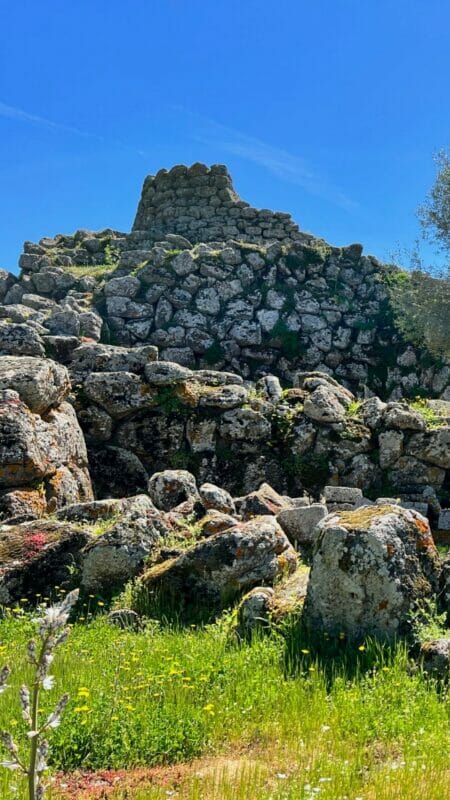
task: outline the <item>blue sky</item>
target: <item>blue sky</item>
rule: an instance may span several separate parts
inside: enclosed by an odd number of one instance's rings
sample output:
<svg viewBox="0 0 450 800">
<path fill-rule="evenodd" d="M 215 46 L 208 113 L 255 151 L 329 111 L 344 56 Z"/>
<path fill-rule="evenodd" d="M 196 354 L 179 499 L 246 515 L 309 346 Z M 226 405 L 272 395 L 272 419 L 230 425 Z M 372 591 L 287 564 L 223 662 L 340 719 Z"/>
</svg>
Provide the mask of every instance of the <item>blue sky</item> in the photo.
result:
<svg viewBox="0 0 450 800">
<path fill-rule="evenodd" d="M 410 246 L 419 231 L 414 212 L 434 180 L 433 150 L 450 145 L 449 75 L 450 71 L 450 5 L 447 0 L 157 0 L 39 0 L 0 0 L 0 266 L 14 270 L 24 240 L 81 228 L 130 230 L 144 176 L 177 163 L 227 163 L 240 196 L 256 206 L 291 212 L 301 227 L 340 245 L 360 240 L 368 251 L 384 259 L 399 245 Z"/>
</svg>

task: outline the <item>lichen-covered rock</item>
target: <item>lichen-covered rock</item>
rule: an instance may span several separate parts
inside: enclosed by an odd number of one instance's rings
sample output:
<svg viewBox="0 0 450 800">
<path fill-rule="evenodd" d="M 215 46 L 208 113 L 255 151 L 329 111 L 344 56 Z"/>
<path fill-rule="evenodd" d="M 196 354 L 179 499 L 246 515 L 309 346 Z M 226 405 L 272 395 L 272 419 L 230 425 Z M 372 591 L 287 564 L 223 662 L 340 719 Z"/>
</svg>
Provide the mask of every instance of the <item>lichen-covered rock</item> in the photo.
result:
<svg viewBox="0 0 450 800">
<path fill-rule="evenodd" d="M 225 490 L 210 483 L 203 483 L 199 489 L 199 495 L 204 506 L 207 510 L 212 509 L 228 514 L 232 514 L 236 512 L 234 501 L 229 493 Z"/>
<path fill-rule="evenodd" d="M 0 359 L 0 390 L 10 389 L 16 391 L 25 404 L 35 413 L 41 414 L 51 407 L 60 403 L 68 394 L 70 390 L 69 376 L 66 368 L 48 359 L 8 356 Z"/>
<path fill-rule="evenodd" d="M 447 678 L 450 672 L 450 638 L 442 638 L 426 642 L 421 646 L 420 655 L 420 662 L 425 672 L 429 673 L 438 678 Z"/>
<path fill-rule="evenodd" d="M 41 337 L 37 331 L 28 324 L 0 321 L 0 354 L 5 355 L 10 355 L 45 356 L 45 349 Z"/>
<path fill-rule="evenodd" d="M 41 597 L 50 596 L 56 586 L 69 590 L 76 585 L 82 561 L 82 550 L 92 538 L 89 530 L 63 522 L 51 520 L 40 520 L 16 525 L 0 525 L 0 604 L 7 606 L 23 598 L 28 598 L 33 604 Z"/>
<path fill-rule="evenodd" d="M 337 512 L 326 517 L 319 525 L 319 533 L 313 560 L 304 616 L 311 627 L 335 634 L 342 632 L 356 639 L 372 634 L 390 640 L 409 632 L 411 612 L 417 603 L 432 598 L 438 587 L 440 563 L 427 520 L 416 512 L 393 506 L 370 506 L 351 512 Z"/>
<path fill-rule="evenodd" d="M 143 575 L 135 600 L 135 611 L 147 610 L 152 597 L 157 596 L 159 602 L 184 617 L 199 614 L 210 617 L 233 602 L 242 593 L 259 584 L 273 585 L 275 581 L 295 571 L 298 557 L 274 518 L 261 517 L 243 525 L 237 525 L 229 530 L 211 537 L 197 544 L 180 556 L 151 568 Z"/>
<path fill-rule="evenodd" d="M 192 377 L 192 371 L 180 365 L 173 362 L 163 361 L 156 361 L 145 366 L 145 374 L 147 382 L 152 386 L 162 387 L 174 385 L 187 380 Z"/>
<path fill-rule="evenodd" d="M 318 422 L 325 423 L 331 423 L 342 422 L 345 417 L 345 407 L 329 386 L 319 385 L 311 394 L 306 397 L 304 405 L 304 412 L 306 416 Z"/>
<path fill-rule="evenodd" d="M 84 549 L 81 576 L 81 585 L 84 591 L 95 594 L 110 595 L 118 590 L 141 572 L 148 557 L 156 552 L 161 542 L 161 534 L 166 534 L 168 530 L 148 496 L 141 495 L 122 502 L 120 510 L 107 518 L 111 524 Z"/>
<path fill-rule="evenodd" d="M 262 483 L 258 490 L 236 500 L 236 507 L 243 520 L 247 520 L 262 515 L 276 515 L 285 509 L 292 507 L 293 503 L 278 493 L 267 483 Z"/>
<path fill-rule="evenodd" d="M 156 507 L 165 511 L 170 511 L 184 502 L 192 499 L 196 501 L 199 497 L 195 478 L 192 474 L 185 470 L 165 470 L 151 476 L 148 485 L 148 492 Z"/>
<path fill-rule="evenodd" d="M 120 372 L 109 372 L 91 373 L 86 379 L 83 387 L 87 398 L 101 406 L 114 418 L 122 418 L 133 412 L 154 406 L 154 392 L 148 384 L 143 383 L 139 376 L 132 373 L 122 371 Z"/>
<path fill-rule="evenodd" d="M 42 437 L 45 432 L 45 426 L 39 416 L 32 414 L 26 406 L 20 399 L 16 392 L 9 390 L 0 392 L 0 488 L 28 486 L 44 477 L 48 469 L 46 454 L 41 445 Z"/>
<path fill-rule="evenodd" d="M 277 520 L 291 542 L 303 545 L 310 545 L 314 543 L 315 536 L 317 527 L 319 523 L 328 513 L 327 507 L 323 504 L 319 503 L 314 503 L 309 506 L 286 509 L 277 514 Z"/>
<path fill-rule="evenodd" d="M 158 354 L 157 348 L 151 345 L 130 348 L 101 344 L 82 344 L 73 351 L 71 359 L 71 371 L 77 374 L 88 374 L 92 372 L 128 372 L 142 374 L 147 363 L 157 360 Z"/>
<path fill-rule="evenodd" d="M 47 508 L 47 499 L 42 487 L 41 489 L 26 488 L 17 488 L 10 491 L 4 491 L 0 493 L 0 520 L 11 522 L 13 518 L 17 523 L 42 517 L 46 514 Z"/>
<path fill-rule="evenodd" d="M 235 630 L 240 638 L 247 638 L 257 630 L 269 628 L 271 624 L 279 621 L 289 615 L 300 612 L 306 595 L 309 574 L 309 570 L 301 566 L 286 580 L 276 584 L 274 588 L 268 587 L 256 587 L 243 597 L 237 609 Z"/>
</svg>

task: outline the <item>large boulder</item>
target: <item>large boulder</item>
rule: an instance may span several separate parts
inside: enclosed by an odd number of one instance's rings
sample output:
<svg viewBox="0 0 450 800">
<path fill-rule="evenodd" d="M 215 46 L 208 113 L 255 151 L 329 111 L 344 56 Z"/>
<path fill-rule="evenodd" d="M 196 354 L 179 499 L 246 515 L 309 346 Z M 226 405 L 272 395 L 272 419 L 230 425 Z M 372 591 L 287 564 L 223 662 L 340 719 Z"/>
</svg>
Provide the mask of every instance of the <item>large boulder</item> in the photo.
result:
<svg viewBox="0 0 450 800">
<path fill-rule="evenodd" d="M 157 600 L 164 608 L 169 609 L 183 617 L 197 616 L 210 617 L 232 603 L 239 596 L 253 587 L 262 584 L 271 586 L 279 579 L 292 573 L 297 565 L 297 556 L 275 519 L 270 517 L 261 517 L 245 524 L 237 524 L 232 528 L 209 538 L 194 546 L 184 553 L 152 568 L 143 575 L 139 589 L 135 596 L 136 610 L 145 613 L 149 608 L 152 600 Z"/>
<path fill-rule="evenodd" d="M 6 355 L 45 356 L 45 349 L 41 338 L 37 330 L 27 323 L 19 323 L 0 321 L 0 354 Z"/>
<path fill-rule="evenodd" d="M 333 634 L 344 633 L 355 640 L 371 634 L 390 641 L 409 632 L 411 612 L 417 604 L 431 598 L 438 589 L 440 562 L 427 520 L 415 511 L 389 505 L 363 507 L 355 511 L 331 513 L 319 525 L 319 532 L 313 560 L 305 610 L 306 621 L 311 627 Z"/>
<path fill-rule="evenodd" d="M 102 518 L 97 516 L 97 526 L 101 533 L 84 549 L 81 579 L 81 586 L 86 592 L 104 595 L 109 595 L 121 588 L 130 580 L 141 572 L 148 557 L 155 554 L 162 540 L 162 535 L 167 534 L 168 529 L 149 497 L 142 495 L 124 500 L 112 501 L 100 501 L 103 507 L 103 525 L 98 523 Z M 86 513 L 93 514 L 98 503 L 89 504 Z M 72 510 L 77 516 L 84 513 L 81 505 Z"/>
<path fill-rule="evenodd" d="M 66 368 L 49 359 L 26 357 L 7 356 L 0 359 L 0 390 L 10 389 L 16 391 L 33 413 L 41 414 L 51 407 L 58 404 L 68 396 L 70 389 L 69 375 Z"/>
<path fill-rule="evenodd" d="M 33 490 L 48 501 L 53 510 L 63 505 L 79 501 L 92 499 L 92 488 L 88 470 L 88 460 L 84 439 L 73 408 L 70 404 L 60 401 L 70 386 L 65 368 L 39 359 L 23 359 L 5 359 L 5 361 L 29 363 L 30 372 L 27 379 L 26 365 L 9 363 L 3 373 L 4 386 L 17 386 L 17 391 L 11 388 L 0 389 L 0 488 L 10 493 L 19 490 Z M 37 498 L 30 496 L 28 506 L 23 495 L 19 504 L 23 511 L 19 511 L 11 495 L 3 509 L 11 508 L 12 516 L 23 513 L 27 516 L 34 516 L 41 504 L 36 502 Z M 26 405 L 20 397 L 19 392 L 28 400 L 30 405 Z"/>
<path fill-rule="evenodd" d="M 39 599 L 53 595 L 56 587 L 67 589 L 73 588 L 79 580 L 79 572 L 82 562 L 82 551 L 92 537 L 89 529 L 59 521 L 46 519 L 15 525 L 0 525 L 0 604 L 7 606 L 23 598 L 35 603 Z"/>
</svg>

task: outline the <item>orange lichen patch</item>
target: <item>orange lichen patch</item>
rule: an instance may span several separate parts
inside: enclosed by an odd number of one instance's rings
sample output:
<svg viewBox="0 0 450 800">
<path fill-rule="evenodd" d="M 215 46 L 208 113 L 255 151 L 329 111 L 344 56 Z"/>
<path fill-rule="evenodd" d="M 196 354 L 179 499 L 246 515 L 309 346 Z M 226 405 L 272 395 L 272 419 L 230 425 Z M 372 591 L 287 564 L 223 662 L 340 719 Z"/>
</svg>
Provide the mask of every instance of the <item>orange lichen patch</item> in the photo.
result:
<svg viewBox="0 0 450 800">
<path fill-rule="evenodd" d="M 179 384 L 178 384 L 175 390 L 175 395 L 179 398 L 181 402 L 191 407 L 195 407 L 198 405 L 200 393 L 200 388 L 199 384 L 192 382 L 184 382 Z"/>
<path fill-rule="evenodd" d="M 346 511 L 336 512 L 336 516 L 340 525 L 351 530 L 364 530 L 369 527 L 372 522 L 378 518 L 391 513 L 402 513 L 402 510 L 397 506 L 387 504 L 378 506 L 364 506 L 354 511 Z"/>
<path fill-rule="evenodd" d="M 58 495 L 64 480 L 67 476 L 67 472 L 63 469 L 59 468 L 50 478 L 48 482 L 48 486 L 50 493 Z"/>
<path fill-rule="evenodd" d="M 429 533 L 430 531 L 429 523 L 425 520 L 415 518 L 415 522 L 416 526 L 421 533 Z"/>
<path fill-rule="evenodd" d="M 8 493 L 12 501 L 14 497 L 20 505 L 26 508 L 37 517 L 42 516 L 46 513 L 47 507 L 45 495 L 42 490 L 30 489 L 21 489 Z"/>
<path fill-rule="evenodd" d="M 387 546 L 387 553 L 389 557 L 390 557 L 394 556 L 396 552 L 396 548 L 390 543 L 388 543 Z"/>
</svg>

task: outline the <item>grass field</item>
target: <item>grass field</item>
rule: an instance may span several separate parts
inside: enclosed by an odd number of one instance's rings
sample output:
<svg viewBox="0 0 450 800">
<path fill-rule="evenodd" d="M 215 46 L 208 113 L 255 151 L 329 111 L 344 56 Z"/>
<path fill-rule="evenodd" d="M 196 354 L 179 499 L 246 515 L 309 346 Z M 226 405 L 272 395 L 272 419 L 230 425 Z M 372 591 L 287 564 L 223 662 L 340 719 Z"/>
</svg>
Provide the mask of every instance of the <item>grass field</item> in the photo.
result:
<svg viewBox="0 0 450 800">
<path fill-rule="evenodd" d="M 450 706 L 447 691 L 410 668 L 404 645 L 390 650 L 369 642 L 359 648 L 347 646 L 345 640 L 316 642 L 315 647 L 305 639 L 297 623 L 247 643 L 238 643 L 230 635 L 226 620 L 206 628 L 174 629 L 151 624 L 145 632 L 120 631 L 98 618 L 89 623 L 75 623 L 70 639 L 58 653 L 53 670 L 58 686 L 45 694 L 43 713 L 48 713 L 61 692 L 70 691 L 71 700 L 60 727 L 53 733 L 52 770 L 97 770 L 162 766 L 137 788 L 125 788 L 126 780 L 119 781 L 114 800 L 161 800 L 168 797 L 220 800 L 332 800 L 444 800 L 450 791 Z M 8 662 L 13 669 L 12 685 L 0 698 L 0 729 L 10 729 L 18 739 L 25 732 L 15 689 L 30 676 L 23 655 L 33 627 L 28 615 L 12 616 L 0 622 L 0 663 Z M 26 797 L 15 772 L 0 771 L 0 797 L 21 800 Z M 90 791 L 76 797 L 103 797 Z"/>
</svg>

